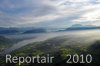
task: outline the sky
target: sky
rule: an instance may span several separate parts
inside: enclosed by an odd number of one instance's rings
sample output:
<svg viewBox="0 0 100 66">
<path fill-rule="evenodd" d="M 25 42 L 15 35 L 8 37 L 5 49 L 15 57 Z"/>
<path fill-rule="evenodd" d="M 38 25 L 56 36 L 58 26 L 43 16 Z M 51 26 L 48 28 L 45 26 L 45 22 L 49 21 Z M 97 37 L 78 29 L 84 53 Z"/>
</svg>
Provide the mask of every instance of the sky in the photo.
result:
<svg viewBox="0 0 100 66">
<path fill-rule="evenodd" d="M 35 27 L 33 26 L 38 27 L 61 27 L 59 28 L 67 27 L 71 25 L 76 24 L 89 25 L 100 26 L 100 0 L 0 0 L 0 27 Z"/>
</svg>

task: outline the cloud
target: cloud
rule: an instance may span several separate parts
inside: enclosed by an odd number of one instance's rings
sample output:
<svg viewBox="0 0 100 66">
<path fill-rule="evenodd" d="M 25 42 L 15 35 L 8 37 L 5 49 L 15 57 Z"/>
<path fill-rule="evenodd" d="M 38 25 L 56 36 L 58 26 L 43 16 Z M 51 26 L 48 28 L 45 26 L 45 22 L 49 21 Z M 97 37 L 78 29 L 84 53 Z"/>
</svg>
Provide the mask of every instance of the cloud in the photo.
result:
<svg viewBox="0 0 100 66">
<path fill-rule="evenodd" d="M 100 27 L 100 22 L 99 24 L 100 18 L 100 14 L 99 16 L 100 12 L 100 5 L 94 5 L 96 6 L 93 5 L 91 6 L 90 6 L 83 8 L 86 10 L 83 12 L 82 13 L 78 19 L 72 20 L 75 22 L 88 22 L 93 25 L 97 25 L 97 23 Z"/>
<path fill-rule="evenodd" d="M 11 25 L 15 26 L 23 24 L 34 23 L 36 23 L 42 21 L 44 21 L 44 19 L 47 20 L 48 18 L 48 20 L 52 18 L 53 20 L 56 16 L 54 14 L 50 14 L 52 13 L 57 10 L 56 9 L 53 5 L 49 4 L 49 1 L 43 0 L 45 1 L 37 0 L 33 0 L 35 1 L 31 0 L 27 1 L 28 0 L 16 0 L 18 1 L 10 0 L 1 0 L 0 5 L 0 11 L 2 15 L 0 15 L 0 18 L 1 26 L 8 26 L 6 25 L 11 26 Z"/>
<path fill-rule="evenodd" d="M 87 21 L 91 23 L 97 25 L 95 24 L 99 23 L 100 19 L 99 12 L 100 14 L 100 1 L 98 0 L 0 0 L 0 26 L 6 26 L 4 27 L 14 26 L 18 27 L 27 26 L 31 26 L 29 25 L 33 26 L 37 24 L 41 24 L 45 26 L 45 24 L 56 26 L 57 25 L 62 27 L 63 26 L 66 24 L 67 27 L 69 24 L 78 23 L 82 23 L 82 22 L 86 23 Z"/>
</svg>

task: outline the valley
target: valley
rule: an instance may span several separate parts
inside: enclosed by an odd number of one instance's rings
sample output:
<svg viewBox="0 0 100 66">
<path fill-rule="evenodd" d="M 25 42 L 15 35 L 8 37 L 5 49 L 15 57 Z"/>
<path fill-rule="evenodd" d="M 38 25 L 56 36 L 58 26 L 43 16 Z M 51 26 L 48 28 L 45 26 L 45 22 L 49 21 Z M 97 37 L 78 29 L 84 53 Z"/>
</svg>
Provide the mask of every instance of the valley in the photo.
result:
<svg viewBox="0 0 100 66">
<path fill-rule="evenodd" d="M 54 63 L 50 64 L 43 64 L 43 66 L 59 66 L 57 65 L 62 66 L 66 66 L 64 65 L 71 66 L 77 65 L 86 66 L 90 66 L 88 65 L 94 66 L 95 64 L 100 65 L 99 63 L 100 59 L 99 60 L 100 56 L 99 58 L 100 51 L 99 53 L 100 49 L 100 36 L 99 32 L 100 32 L 99 30 L 92 30 L 88 31 L 77 31 L 62 32 L 50 33 L 28 34 L 24 34 L 24 37 L 23 38 L 28 38 L 27 40 L 24 40 L 12 46 L 6 50 L 4 54 L 8 54 L 9 53 L 13 56 L 24 56 L 22 57 L 31 56 L 37 56 L 35 55 L 43 56 L 47 54 L 50 54 L 51 56 L 55 56 L 56 59 L 53 60 Z M 68 54 L 72 54 L 71 55 L 77 54 L 79 55 L 83 54 L 84 56 L 88 54 L 91 54 L 93 56 L 93 60 L 92 63 L 88 64 L 87 63 L 83 64 L 77 63 L 78 64 L 71 63 L 73 64 L 67 64 L 65 63 L 66 59 L 67 59 L 69 58 L 65 56 Z M 20 66 L 32 66 L 30 65 L 39 66 L 42 64 L 33 63 L 27 64 L 25 63 Z M 8 35 L 10 36 L 5 36 L 8 37 L 13 38 L 17 35 Z M 22 38 L 22 34 L 18 37 L 18 34 L 16 38 L 18 39 L 18 38 Z M 5 64 L 6 63 L 2 61 L 1 64 Z M 16 66 L 19 64 L 13 64 L 14 66 Z M 29 35 L 31 37 L 29 40 Z M 12 64 L 8 64 L 11 65 L 11 66 L 13 65 Z M 61 60 L 56 60 L 59 59 Z M 35 38 L 32 38 L 33 37 Z"/>
</svg>

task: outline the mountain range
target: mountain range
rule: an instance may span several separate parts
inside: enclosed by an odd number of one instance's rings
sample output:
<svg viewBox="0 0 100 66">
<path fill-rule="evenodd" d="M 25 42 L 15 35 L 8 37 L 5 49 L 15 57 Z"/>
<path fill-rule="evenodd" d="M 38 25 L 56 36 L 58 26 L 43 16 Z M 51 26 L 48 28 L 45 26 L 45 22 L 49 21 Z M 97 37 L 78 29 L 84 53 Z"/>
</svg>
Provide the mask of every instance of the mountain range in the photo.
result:
<svg viewBox="0 0 100 66">
<path fill-rule="evenodd" d="M 57 32 L 68 31 L 81 30 L 91 30 L 96 29 L 100 29 L 100 26 L 87 25 L 75 24 L 73 24 L 73 25 L 69 27 L 62 30 L 57 31 Z"/>
<path fill-rule="evenodd" d="M 100 26 L 96 26 L 88 25 L 83 25 L 79 24 L 76 24 L 72 25 L 72 26 L 67 28 L 66 30 L 89 30 L 96 29 L 100 29 Z"/>
<path fill-rule="evenodd" d="M 75 24 L 69 27 L 58 29 L 54 28 L 56 29 L 48 28 L 43 28 L 29 27 L 19 28 L 15 27 L 17 28 L 13 27 L 8 28 L 2 27 L 0 27 L 0 34 L 21 34 L 34 33 L 41 33 L 52 32 L 56 32 L 67 31 L 80 30 L 89 30 L 96 29 L 100 29 L 100 26 L 84 25 L 79 24 Z"/>
</svg>

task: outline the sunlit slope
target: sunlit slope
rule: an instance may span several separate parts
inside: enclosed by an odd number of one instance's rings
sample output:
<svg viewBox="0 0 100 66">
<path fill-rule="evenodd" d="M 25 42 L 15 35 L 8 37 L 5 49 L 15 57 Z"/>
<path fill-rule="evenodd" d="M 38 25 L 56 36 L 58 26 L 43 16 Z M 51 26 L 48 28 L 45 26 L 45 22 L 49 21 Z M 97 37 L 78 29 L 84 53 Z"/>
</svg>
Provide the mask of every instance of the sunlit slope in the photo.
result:
<svg viewBox="0 0 100 66">
<path fill-rule="evenodd" d="M 99 60 L 100 56 L 99 58 L 100 54 L 100 39 L 99 35 L 92 33 L 87 35 L 83 33 L 79 35 L 73 35 L 69 36 L 71 35 L 67 36 L 62 36 L 50 39 L 45 41 L 32 43 L 28 45 L 21 48 L 22 49 L 17 50 L 11 54 L 14 54 L 12 55 L 25 56 L 29 56 L 27 55 L 31 56 L 40 55 L 45 55 L 49 53 L 50 54 L 56 57 L 57 58 L 53 61 L 55 61 L 52 65 L 48 64 L 47 65 L 53 66 L 57 64 L 61 65 L 59 66 L 64 66 L 66 65 L 71 66 L 76 65 L 78 64 L 63 64 L 65 63 L 67 58 L 66 56 L 67 54 L 71 54 L 72 55 L 77 54 L 81 55 L 81 54 L 85 55 L 90 54 L 93 56 L 93 62 L 89 64 L 79 64 L 77 65 L 88 66 L 94 66 L 95 64 L 100 65 L 99 63 L 100 59 Z M 59 59 L 61 60 L 56 60 Z M 30 63 L 29 65 L 31 65 Z M 35 65 L 34 63 L 33 65 Z"/>
</svg>

